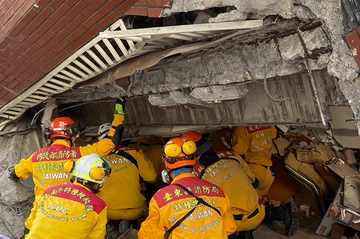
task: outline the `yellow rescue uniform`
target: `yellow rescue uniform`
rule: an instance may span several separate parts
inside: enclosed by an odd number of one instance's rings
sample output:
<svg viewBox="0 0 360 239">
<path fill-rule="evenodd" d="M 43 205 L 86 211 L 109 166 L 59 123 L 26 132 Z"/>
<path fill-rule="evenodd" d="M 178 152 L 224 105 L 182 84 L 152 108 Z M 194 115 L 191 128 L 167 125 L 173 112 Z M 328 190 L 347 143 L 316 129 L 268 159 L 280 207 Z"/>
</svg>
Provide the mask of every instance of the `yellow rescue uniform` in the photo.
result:
<svg viewBox="0 0 360 239">
<path fill-rule="evenodd" d="M 146 206 L 146 198 L 141 194 L 140 176 L 145 182 L 155 183 L 157 179 L 156 173 L 152 163 L 147 157 L 141 149 L 128 148 L 121 146 L 117 146 L 110 154 L 105 157 L 106 161 L 111 165 L 112 171 L 109 178 L 105 182 L 103 187 L 98 195 L 107 203 L 108 217 L 111 220 L 134 220 L 140 218 L 144 213 Z M 130 160 L 118 154 L 117 152 L 125 152 L 131 155 L 136 161 L 137 166 Z"/>
<path fill-rule="evenodd" d="M 107 220 L 106 213 L 106 203 L 82 185 L 76 183 L 74 184 L 70 183 L 55 186 L 47 189 L 43 195 L 35 200 L 34 205 L 29 218 L 29 233 L 26 237 L 26 239 L 55 239 L 62 238 L 85 239 L 97 239 L 105 237 L 105 233 Z"/>
<path fill-rule="evenodd" d="M 195 207 L 195 209 L 181 224 L 172 231 L 169 238 L 174 239 L 184 238 L 191 239 L 189 238 L 203 239 L 208 238 L 227 239 L 229 235 L 236 231 L 236 226 L 230 210 L 230 205 L 229 200 L 223 191 L 217 186 L 196 177 L 191 173 L 183 173 L 176 177 L 171 184 L 159 190 L 153 197 L 150 202 L 149 211 L 149 215 L 146 220 L 142 223 L 138 235 L 138 239 L 143 239 L 164 238 L 165 232 L 171 228 L 176 222 L 186 215 L 189 211 Z M 190 190 L 198 197 L 203 199 L 212 206 L 216 208 L 220 211 L 220 216 L 213 208 L 201 204 L 197 205 L 197 199 L 175 184 L 179 184 Z"/>
<path fill-rule="evenodd" d="M 194 168 L 196 175 L 207 181 L 220 187 L 225 193 L 229 197 L 232 215 L 233 214 L 238 231 L 246 231 L 253 230 L 260 225 L 265 216 L 265 210 L 264 206 L 259 204 L 259 200 L 258 195 L 252 184 L 255 179 L 253 174 L 249 169 L 246 163 L 240 156 L 231 151 L 218 151 L 216 153 L 218 157 L 218 161 L 206 167 L 202 165 L 198 162 Z"/>
<path fill-rule="evenodd" d="M 155 136 L 151 136 L 149 137 L 137 137 L 132 139 L 128 146 L 130 147 L 142 149 L 150 161 L 152 162 L 159 179 L 161 179 L 161 173 L 164 168 L 165 170 L 165 165 L 162 160 L 162 153 L 163 147 L 165 143 L 164 140 L 159 137 Z"/>
<path fill-rule="evenodd" d="M 34 189 L 35 197 L 41 196 L 47 188 L 56 185 L 62 184 L 69 181 L 71 177 L 64 169 L 64 164 L 70 160 L 76 160 L 85 155 L 95 153 L 101 156 L 107 155 L 115 146 L 110 138 L 105 138 L 94 144 L 80 147 L 71 147 L 67 141 L 62 139 L 56 139 L 51 146 L 39 150 L 26 159 L 21 159 L 19 163 L 14 168 L 16 176 L 22 180 L 25 180 L 32 174 L 35 186 Z M 117 114 L 114 118 L 113 125 L 117 126 L 123 123 L 124 117 Z M 112 129 L 108 135 L 114 135 L 114 130 Z"/>
<path fill-rule="evenodd" d="M 270 166 L 272 166 L 271 155 L 272 140 L 276 137 L 276 128 L 273 126 L 240 126 L 242 127 L 235 127 L 232 145 L 233 150 L 237 153 L 244 156 L 245 161 L 249 164 L 249 167 L 259 181 L 259 185 L 257 189 L 256 189 L 259 195 L 266 195 L 270 188 L 274 178 L 270 169 Z"/>
</svg>

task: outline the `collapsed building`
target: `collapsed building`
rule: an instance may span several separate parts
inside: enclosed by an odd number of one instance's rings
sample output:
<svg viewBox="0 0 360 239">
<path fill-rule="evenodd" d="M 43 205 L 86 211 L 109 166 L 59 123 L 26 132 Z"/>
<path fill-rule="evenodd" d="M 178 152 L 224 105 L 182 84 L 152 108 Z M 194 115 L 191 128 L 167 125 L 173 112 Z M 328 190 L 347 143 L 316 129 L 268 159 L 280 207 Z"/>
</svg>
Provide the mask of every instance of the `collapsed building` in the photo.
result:
<svg viewBox="0 0 360 239">
<path fill-rule="evenodd" d="M 360 107 L 359 88 L 359 39 L 357 31 L 360 25 L 359 6 L 355 0 L 329 1 L 290 0 L 243 1 L 223 0 L 199 1 L 184 0 L 179 1 L 166 1 L 156 8 L 145 1 L 134 1 L 120 14 L 108 18 L 106 27 L 94 29 L 92 35 L 83 33 L 87 38 L 70 51 L 62 43 L 78 42 L 73 33 L 78 29 L 74 26 L 51 40 L 53 48 L 49 50 L 39 41 L 38 46 L 45 58 L 40 58 L 22 74 L 13 67 L 8 45 L 30 38 L 31 34 L 26 35 L 25 30 L 14 32 L 16 26 L 26 26 L 30 29 L 35 21 L 23 22 L 20 17 L 13 28 L 2 27 L 11 37 L 4 35 L 2 43 L 2 71 L 0 81 L 3 86 L 0 102 L 1 151 L 0 162 L 2 173 L 1 200 L 0 233 L 13 238 L 19 238 L 22 234 L 22 226 L 31 207 L 32 193 L 31 180 L 16 185 L 7 178 L 6 169 L 46 144 L 41 132 L 55 116 L 71 116 L 80 124 L 85 141 L 96 135 L 98 125 L 111 120 L 114 97 L 128 96 L 125 138 L 140 135 L 156 135 L 167 137 L 179 134 L 188 129 L 194 129 L 206 132 L 225 126 L 248 125 L 319 125 L 326 130 L 330 129 L 335 139 L 345 148 L 358 148 L 358 136 Z M 47 11 L 55 12 L 67 7 L 69 11 L 77 8 L 83 1 L 73 5 L 64 2 L 52 7 L 55 1 L 34 1 L 24 12 L 25 18 L 32 13 L 39 24 L 53 17 Z M 19 54 L 15 65 L 19 68 L 36 56 L 29 54 Z M 96 13 L 89 16 L 95 27 L 108 16 L 101 10 L 103 18 L 95 17 Z M 53 30 L 50 26 L 39 33 L 43 38 Z M 24 47 L 18 48 L 12 47 L 13 52 L 25 51 Z M 73 24 L 85 27 L 85 20 Z M 51 56 L 58 61 L 46 64 Z M 20 81 L 18 85 L 12 84 L 16 79 Z M 123 7 L 123 0 L 117 7 Z"/>
</svg>

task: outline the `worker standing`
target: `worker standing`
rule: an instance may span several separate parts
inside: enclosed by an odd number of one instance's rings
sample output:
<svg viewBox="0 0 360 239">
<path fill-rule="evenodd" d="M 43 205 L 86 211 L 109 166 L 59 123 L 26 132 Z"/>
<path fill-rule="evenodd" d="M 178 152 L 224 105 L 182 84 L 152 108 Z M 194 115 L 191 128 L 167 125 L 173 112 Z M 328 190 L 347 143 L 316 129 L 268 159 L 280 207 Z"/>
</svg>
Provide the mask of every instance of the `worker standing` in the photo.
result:
<svg viewBox="0 0 360 239">
<path fill-rule="evenodd" d="M 108 239 L 116 239 L 126 230 L 130 227 L 130 221 L 139 219 L 141 217 L 145 214 L 147 209 L 146 200 L 144 196 L 141 192 L 141 188 L 140 181 L 144 181 L 152 184 L 156 184 L 157 176 L 152 163 L 144 153 L 142 149 L 126 147 L 119 145 L 106 156 L 104 158 L 112 166 L 112 174 L 107 180 L 99 195 L 107 204 L 107 211 L 109 222 L 107 228 Z M 98 133 L 98 140 L 103 139 L 108 133 L 111 127 L 109 123 L 100 126 Z"/>
<path fill-rule="evenodd" d="M 195 131 L 188 131 L 182 135 L 182 138 L 186 140 L 192 139 L 202 151 L 197 151 L 195 154 L 199 157 L 194 169 L 195 174 L 200 178 L 220 187 L 229 198 L 231 210 L 233 216 L 237 227 L 238 235 L 232 235 L 231 238 L 246 239 L 253 239 L 253 232 L 261 223 L 265 216 L 265 209 L 264 205 L 260 204 L 257 192 L 254 190 L 258 185 L 258 181 L 248 167 L 247 163 L 237 154 L 230 150 L 213 152 L 209 151 L 213 146 L 210 139 L 206 139 L 199 133 Z"/>
<path fill-rule="evenodd" d="M 42 195 L 37 197 L 30 215 L 28 225 L 29 233 L 25 239 L 41 239 L 45 238 L 49 239 L 68 238 L 87 239 L 104 238 L 105 234 L 106 218 L 106 203 L 96 195 L 103 184 L 105 179 L 110 175 L 111 169 L 109 164 L 97 154 L 92 154 L 81 157 L 78 161 L 69 161 L 65 167 L 72 176 L 72 183 L 65 184 L 49 187 Z"/>
<path fill-rule="evenodd" d="M 97 143 L 90 145 L 79 147 L 74 147 L 74 143 L 79 133 L 78 128 L 74 120 L 68 117 L 59 117 L 54 119 L 45 133 L 53 143 L 50 146 L 39 150 L 26 159 L 21 159 L 19 163 L 13 167 L 9 168 L 9 178 L 14 181 L 25 180 L 32 175 L 35 186 L 34 188 L 35 200 L 42 195 L 49 187 L 69 182 L 70 178 L 68 174 L 64 169 L 65 163 L 70 160 L 76 160 L 85 155 L 95 153 L 101 156 L 107 155 L 114 147 L 120 143 L 122 131 L 122 126 L 125 114 L 124 111 L 125 103 L 125 99 L 120 98 L 115 101 L 115 109 L 114 118 L 112 124 L 112 128 L 109 132 L 108 136 Z M 25 235 L 28 234 L 28 219 L 25 223 Z"/>
<path fill-rule="evenodd" d="M 180 138 L 175 138 L 166 143 L 163 150 L 163 159 L 166 169 L 163 173 L 163 178 L 168 184 L 172 180 L 171 184 L 159 190 L 150 201 L 149 210 L 149 215 L 146 220 L 142 223 L 138 235 L 139 239 L 156 238 L 170 238 L 174 239 L 181 238 L 209 238 L 226 239 L 228 236 L 236 231 L 236 226 L 230 210 L 229 200 L 223 191 L 217 186 L 196 177 L 192 174 L 193 168 L 196 162 L 196 158 L 194 154 L 196 151 L 196 144 L 192 141 L 186 141 Z"/>
</svg>

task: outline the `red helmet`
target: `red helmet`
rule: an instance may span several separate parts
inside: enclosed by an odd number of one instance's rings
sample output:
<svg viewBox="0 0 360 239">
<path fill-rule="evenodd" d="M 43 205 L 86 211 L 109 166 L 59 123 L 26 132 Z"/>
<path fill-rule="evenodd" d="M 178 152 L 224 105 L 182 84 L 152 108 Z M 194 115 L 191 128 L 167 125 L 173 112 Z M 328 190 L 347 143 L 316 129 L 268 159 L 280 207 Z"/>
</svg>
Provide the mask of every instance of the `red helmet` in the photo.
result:
<svg viewBox="0 0 360 239">
<path fill-rule="evenodd" d="M 194 154 L 196 151 L 196 146 L 194 142 L 192 141 L 187 141 L 181 138 L 174 138 L 172 139 L 166 143 L 163 149 L 163 160 L 165 164 L 165 165 L 168 169 L 172 170 L 183 167 L 190 166 L 194 166 L 196 162 L 196 158 Z"/>
<path fill-rule="evenodd" d="M 181 138 L 185 140 L 190 140 L 194 142 L 195 142 L 197 149 L 195 155 L 199 155 L 204 153 L 208 151 L 211 147 L 213 144 L 213 142 L 211 140 L 207 139 L 204 137 L 199 133 L 195 131 L 188 131 L 182 135 Z"/>
<path fill-rule="evenodd" d="M 78 129 L 75 121 L 68 117 L 58 117 L 53 120 L 49 128 L 49 132 L 50 136 L 49 135 L 50 140 L 56 138 L 64 138 L 68 139 L 78 133 Z"/>
</svg>

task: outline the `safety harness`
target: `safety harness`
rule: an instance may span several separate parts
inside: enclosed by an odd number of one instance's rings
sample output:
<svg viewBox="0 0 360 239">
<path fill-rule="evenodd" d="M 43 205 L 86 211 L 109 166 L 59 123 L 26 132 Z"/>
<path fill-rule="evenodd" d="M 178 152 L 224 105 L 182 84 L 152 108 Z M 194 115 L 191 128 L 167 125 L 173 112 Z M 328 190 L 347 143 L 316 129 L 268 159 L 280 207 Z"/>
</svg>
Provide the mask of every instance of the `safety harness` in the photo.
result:
<svg viewBox="0 0 360 239">
<path fill-rule="evenodd" d="M 190 195 L 196 198 L 197 202 L 195 206 L 185 215 L 173 225 L 170 229 L 165 232 L 164 239 L 168 239 L 173 230 L 181 224 L 187 217 L 191 215 L 198 205 L 202 204 L 209 207 L 213 209 L 221 216 L 220 210 L 216 208 L 207 203 L 205 200 L 195 195 L 187 188 L 182 185 L 178 184 L 171 184 L 181 188 L 185 191 Z"/>
</svg>

